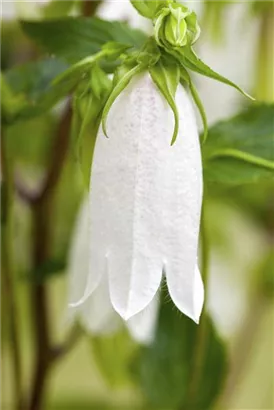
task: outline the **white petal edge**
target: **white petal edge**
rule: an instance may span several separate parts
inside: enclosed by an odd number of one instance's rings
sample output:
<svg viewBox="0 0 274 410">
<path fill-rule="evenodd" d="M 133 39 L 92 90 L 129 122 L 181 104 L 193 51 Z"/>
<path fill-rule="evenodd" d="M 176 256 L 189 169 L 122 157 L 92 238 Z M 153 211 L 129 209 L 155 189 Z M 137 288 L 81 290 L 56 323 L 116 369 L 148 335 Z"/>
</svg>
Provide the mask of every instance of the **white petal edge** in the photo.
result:
<svg viewBox="0 0 274 410">
<path fill-rule="evenodd" d="M 126 323 L 126 325 L 133 339 L 142 344 L 148 345 L 153 342 L 155 334 L 158 318 L 160 303 L 158 293 L 154 297 L 149 305 L 145 309 L 129 319 Z"/>
<path fill-rule="evenodd" d="M 73 305 L 82 298 L 86 287 L 89 269 L 89 258 L 88 245 L 89 237 L 88 232 L 89 208 L 88 197 L 86 197 L 80 206 L 76 218 L 72 238 L 68 261 L 68 297 L 69 305 Z"/>
<path fill-rule="evenodd" d="M 86 329 L 90 332 L 95 335 L 109 335 L 117 331 L 122 324 L 122 320 L 113 308 L 110 300 L 108 284 L 108 280 L 106 275 L 104 275 L 98 287 L 80 307 L 80 314 L 81 322 Z"/>
</svg>

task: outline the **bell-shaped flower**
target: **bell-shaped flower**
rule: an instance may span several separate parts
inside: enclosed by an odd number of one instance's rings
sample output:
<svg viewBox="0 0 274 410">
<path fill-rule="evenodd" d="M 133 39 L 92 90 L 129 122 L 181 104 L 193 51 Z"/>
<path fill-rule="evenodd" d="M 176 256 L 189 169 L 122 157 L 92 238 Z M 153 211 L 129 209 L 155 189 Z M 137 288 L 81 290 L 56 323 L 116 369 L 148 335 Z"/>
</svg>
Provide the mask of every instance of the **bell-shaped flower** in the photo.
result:
<svg viewBox="0 0 274 410">
<path fill-rule="evenodd" d="M 94 335 L 104 335 L 111 334 L 120 329 L 123 321 L 114 309 L 110 300 L 107 274 L 102 279 L 97 289 L 84 303 L 77 307 L 70 307 L 69 312 L 69 322 L 77 318 L 86 331 Z M 89 213 L 88 198 L 85 199 L 80 208 L 76 221 L 69 258 L 69 275 L 68 294 L 69 303 L 72 304 L 81 298 L 85 289 L 89 268 Z M 155 329 L 157 320 L 158 304 L 157 294 L 151 304 L 144 310 L 127 321 L 127 326 L 131 335 L 136 341 L 146 344 L 150 343 L 153 339 Z"/>
<path fill-rule="evenodd" d="M 80 306 L 90 298 L 95 296 L 104 282 L 108 283 L 110 300 L 113 307 L 125 321 L 146 310 L 153 303 L 160 287 L 161 281 L 165 277 L 170 296 L 179 310 L 198 323 L 204 296 L 203 286 L 197 263 L 197 255 L 202 195 L 202 169 L 199 139 L 195 117 L 190 98 L 183 86 L 179 85 L 176 94 L 176 101 L 179 117 L 179 128 L 176 141 L 171 147 L 170 142 L 174 127 L 174 116 L 168 104 L 149 74 L 145 72 L 134 77 L 117 98 L 110 109 L 107 121 L 108 139 L 100 128 L 97 138 L 92 164 L 89 209 L 89 233 L 88 237 L 89 263 L 84 270 L 89 272 L 85 290 L 77 303 L 72 303 L 75 307 Z"/>
</svg>

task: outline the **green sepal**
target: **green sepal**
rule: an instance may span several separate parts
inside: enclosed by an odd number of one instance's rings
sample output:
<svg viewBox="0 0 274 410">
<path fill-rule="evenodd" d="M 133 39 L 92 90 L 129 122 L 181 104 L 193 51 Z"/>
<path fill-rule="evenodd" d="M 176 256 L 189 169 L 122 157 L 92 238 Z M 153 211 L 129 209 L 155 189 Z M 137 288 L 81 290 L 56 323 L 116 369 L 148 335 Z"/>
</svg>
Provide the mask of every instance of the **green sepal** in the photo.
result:
<svg viewBox="0 0 274 410">
<path fill-rule="evenodd" d="M 174 130 L 171 142 L 172 146 L 175 142 L 178 134 L 179 126 L 179 115 L 177 107 L 175 100 L 175 96 L 176 92 L 180 79 L 180 72 L 179 68 L 177 64 L 168 64 L 166 61 L 160 60 L 153 66 L 149 68 L 150 76 L 151 74 L 152 79 L 166 100 L 173 112 L 174 116 Z"/>
<path fill-rule="evenodd" d="M 105 94 L 109 92 L 111 88 L 111 81 L 108 77 L 106 73 L 102 70 L 98 64 L 95 64 L 92 68 L 90 77 L 89 86 L 95 98 L 99 100 L 103 98 Z"/>
<path fill-rule="evenodd" d="M 112 105 L 115 101 L 116 99 L 129 83 L 132 78 L 143 70 L 145 66 L 143 64 L 139 64 L 136 66 L 132 67 L 131 65 L 127 67 L 127 65 L 125 65 L 123 75 L 121 75 L 122 72 L 120 71 L 120 75 L 115 77 L 114 85 L 102 112 L 102 129 L 106 137 L 107 137 L 106 122 L 108 114 Z"/>
<path fill-rule="evenodd" d="M 55 85 L 59 83 L 69 81 L 75 79 L 76 84 L 82 77 L 84 75 L 90 70 L 93 65 L 100 61 L 104 59 L 116 59 L 128 49 L 132 46 L 113 42 L 107 42 L 102 48 L 99 52 L 83 59 L 73 65 L 61 74 L 54 79 L 53 84 Z"/>
<path fill-rule="evenodd" d="M 136 59 L 137 63 L 146 65 L 147 67 L 155 65 L 159 60 L 161 56 L 161 53 L 154 38 L 150 37 L 146 42 L 140 51 L 136 55 Z"/>
<path fill-rule="evenodd" d="M 208 66 L 200 59 L 198 57 L 195 53 L 191 47 L 184 47 L 180 53 L 180 57 L 181 62 L 185 67 L 190 69 L 200 74 L 216 80 L 223 83 L 228 85 L 236 89 L 245 96 L 249 98 L 254 101 L 255 99 L 247 93 L 237 85 L 223 76 L 219 74 L 213 70 Z"/>
<path fill-rule="evenodd" d="M 208 133 L 208 126 L 206 114 L 204 108 L 204 107 L 200 98 L 197 90 L 194 84 L 193 83 L 191 78 L 189 74 L 185 68 L 181 66 L 180 70 L 181 80 L 185 81 L 188 85 L 192 96 L 195 103 L 200 113 L 202 119 L 204 130 L 203 135 L 202 133 L 201 143 L 205 143 Z"/>
<path fill-rule="evenodd" d="M 90 78 L 85 80 L 85 83 L 81 83 L 74 95 L 73 102 L 74 123 L 73 130 L 73 143 L 76 161 L 76 162 L 79 167 L 84 184 L 87 189 L 89 189 L 90 170 L 97 131 L 99 126 L 100 114 L 111 89 L 111 81 L 101 68 L 97 65 L 95 65 L 90 72 Z M 83 145 L 88 145 L 87 149 L 88 153 L 83 150 Z M 91 132 L 87 133 L 88 128 Z"/>
<path fill-rule="evenodd" d="M 158 0 L 130 0 L 133 7 L 137 10 L 139 14 L 146 18 L 153 19 L 159 7 L 167 3 L 168 3 L 168 1 Z"/>
</svg>

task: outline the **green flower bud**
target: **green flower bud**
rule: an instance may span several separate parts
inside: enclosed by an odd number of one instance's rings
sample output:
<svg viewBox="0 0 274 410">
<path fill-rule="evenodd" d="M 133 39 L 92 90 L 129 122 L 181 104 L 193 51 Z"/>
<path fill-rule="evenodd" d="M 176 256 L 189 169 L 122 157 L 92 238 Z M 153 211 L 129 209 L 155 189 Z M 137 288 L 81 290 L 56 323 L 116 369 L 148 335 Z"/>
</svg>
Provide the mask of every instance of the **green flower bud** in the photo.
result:
<svg viewBox="0 0 274 410">
<path fill-rule="evenodd" d="M 197 22 L 196 14 L 180 4 L 176 3 L 173 3 L 159 10 L 154 20 L 154 26 L 155 38 L 158 45 L 167 48 L 177 48 L 193 44 L 198 38 L 200 33 L 200 29 Z"/>
</svg>

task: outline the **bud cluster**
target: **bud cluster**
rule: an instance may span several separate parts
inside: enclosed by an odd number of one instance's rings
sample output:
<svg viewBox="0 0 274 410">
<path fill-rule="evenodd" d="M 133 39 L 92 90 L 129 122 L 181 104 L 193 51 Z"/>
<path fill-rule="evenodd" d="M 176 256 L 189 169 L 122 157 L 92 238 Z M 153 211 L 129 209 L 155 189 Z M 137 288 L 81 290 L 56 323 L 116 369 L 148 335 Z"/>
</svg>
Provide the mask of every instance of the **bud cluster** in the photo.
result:
<svg viewBox="0 0 274 410">
<path fill-rule="evenodd" d="M 183 5 L 174 2 L 167 5 L 167 7 L 162 7 L 157 13 L 154 19 L 154 32 L 156 41 L 158 45 L 168 49 L 172 47 L 173 48 L 183 47 L 187 45 L 192 45 L 198 38 L 200 34 L 200 29 L 197 20 L 196 14 Z"/>
</svg>

